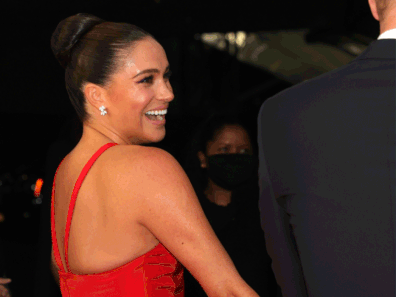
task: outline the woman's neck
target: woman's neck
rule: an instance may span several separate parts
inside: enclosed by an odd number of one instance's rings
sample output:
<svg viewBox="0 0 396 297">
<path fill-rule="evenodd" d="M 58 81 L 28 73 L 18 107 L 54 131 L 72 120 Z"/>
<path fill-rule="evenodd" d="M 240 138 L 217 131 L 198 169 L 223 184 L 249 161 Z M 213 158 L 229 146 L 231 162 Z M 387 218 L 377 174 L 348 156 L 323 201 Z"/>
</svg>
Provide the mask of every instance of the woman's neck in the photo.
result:
<svg viewBox="0 0 396 297">
<path fill-rule="evenodd" d="M 205 195 L 208 199 L 209 200 L 214 203 L 221 206 L 227 206 L 231 201 L 231 197 L 232 191 L 224 189 L 216 184 L 210 179 L 209 178 L 208 185 L 205 191 Z"/>
<path fill-rule="evenodd" d="M 99 125 L 96 125 L 89 123 L 85 124 L 84 123 L 83 129 L 82 140 L 88 140 L 89 142 L 93 139 L 97 139 L 100 141 L 112 142 L 120 144 L 128 144 L 126 140 L 122 138 L 117 134 L 103 126 Z"/>
</svg>

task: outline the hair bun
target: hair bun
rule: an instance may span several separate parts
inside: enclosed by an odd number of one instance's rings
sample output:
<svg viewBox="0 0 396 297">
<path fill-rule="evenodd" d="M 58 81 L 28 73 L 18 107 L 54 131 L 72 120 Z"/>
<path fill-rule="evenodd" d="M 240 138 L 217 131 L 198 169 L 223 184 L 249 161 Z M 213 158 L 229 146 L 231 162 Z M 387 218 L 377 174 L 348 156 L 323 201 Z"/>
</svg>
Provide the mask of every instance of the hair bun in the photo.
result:
<svg viewBox="0 0 396 297">
<path fill-rule="evenodd" d="M 73 47 L 81 38 L 84 35 L 89 31 L 96 25 L 105 22 L 105 21 L 93 15 L 85 13 L 80 13 L 73 16 L 71 16 L 61 21 L 56 28 L 51 38 L 51 47 L 54 54 L 57 59 L 63 68 L 66 68 L 71 59 L 71 54 Z"/>
</svg>

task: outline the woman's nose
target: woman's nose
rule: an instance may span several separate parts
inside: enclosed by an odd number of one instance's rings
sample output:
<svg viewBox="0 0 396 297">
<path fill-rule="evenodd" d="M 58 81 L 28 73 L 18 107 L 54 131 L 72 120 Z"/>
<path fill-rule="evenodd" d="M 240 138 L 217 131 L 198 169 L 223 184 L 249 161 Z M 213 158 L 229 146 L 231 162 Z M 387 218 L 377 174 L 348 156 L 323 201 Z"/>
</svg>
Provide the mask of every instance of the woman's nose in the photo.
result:
<svg viewBox="0 0 396 297">
<path fill-rule="evenodd" d="M 165 81 L 161 83 L 161 85 L 159 89 L 158 99 L 168 102 L 172 101 L 174 99 L 174 95 L 172 87 L 170 83 Z"/>
</svg>

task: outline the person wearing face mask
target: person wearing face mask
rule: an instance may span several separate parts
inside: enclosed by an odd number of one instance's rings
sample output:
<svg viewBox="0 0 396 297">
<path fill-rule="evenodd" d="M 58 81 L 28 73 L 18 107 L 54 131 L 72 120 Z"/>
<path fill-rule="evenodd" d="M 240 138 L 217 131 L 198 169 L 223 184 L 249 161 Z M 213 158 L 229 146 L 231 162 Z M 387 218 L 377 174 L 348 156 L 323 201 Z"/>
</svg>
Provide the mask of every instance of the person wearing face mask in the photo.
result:
<svg viewBox="0 0 396 297">
<path fill-rule="evenodd" d="M 256 156 L 256 149 L 253 144 L 246 125 L 237 114 L 215 114 L 210 117 L 199 126 L 189 146 L 182 162 L 194 188 L 207 218 L 220 241 L 228 252 L 238 271 L 244 280 L 261 296 L 279 296 L 280 290 L 276 283 L 271 267 L 271 261 L 266 252 L 264 235 L 260 227 L 260 220 L 258 206 L 258 160 Z M 206 296 L 199 284 L 190 274 L 186 271 L 185 280 L 186 297 Z"/>
</svg>

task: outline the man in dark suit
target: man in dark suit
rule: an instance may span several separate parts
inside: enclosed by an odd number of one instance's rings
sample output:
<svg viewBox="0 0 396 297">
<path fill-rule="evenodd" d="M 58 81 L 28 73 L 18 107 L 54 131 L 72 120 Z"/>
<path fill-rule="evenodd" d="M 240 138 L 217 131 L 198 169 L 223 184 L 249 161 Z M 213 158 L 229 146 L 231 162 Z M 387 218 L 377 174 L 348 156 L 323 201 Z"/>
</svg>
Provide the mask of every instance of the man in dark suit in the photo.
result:
<svg viewBox="0 0 396 297">
<path fill-rule="evenodd" d="M 284 297 L 308 296 L 313 297 L 342 297 L 395 296 L 395 192 L 396 172 L 395 165 L 396 149 L 395 145 L 396 109 L 395 69 L 396 46 L 396 0 L 368 0 L 373 15 L 380 23 L 380 36 L 357 59 L 338 69 L 290 88 L 265 101 L 260 110 L 258 124 L 261 223 L 265 234 L 268 252 L 272 259 L 273 270 Z"/>
</svg>

